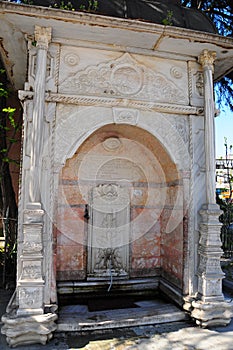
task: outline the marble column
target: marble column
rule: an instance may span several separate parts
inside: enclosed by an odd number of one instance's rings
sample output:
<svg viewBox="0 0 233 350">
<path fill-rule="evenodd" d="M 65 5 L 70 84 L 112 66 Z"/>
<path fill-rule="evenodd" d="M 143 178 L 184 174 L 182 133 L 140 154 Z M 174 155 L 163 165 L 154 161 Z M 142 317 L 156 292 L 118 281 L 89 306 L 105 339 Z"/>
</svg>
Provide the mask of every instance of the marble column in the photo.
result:
<svg viewBox="0 0 233 350">
<path fill-rule="evenodd" d="M 36 70 L 34 85 L 32 122 L 31 134 L 28 136 L 31 149 L 30 164 L 29 187 L 29 202 L 24 210 L 23 221 L 23 240 L 18 259 L 19 266 L 17 279 L 15 308 L 9 305 L 7 314 L 2 317 L 3 324 L 2 333 L 6 335 L 9 345 L 12 346 L 34 343 L 40 343 L 44 344 L 52 337 L 52 333 L 56 328 L 55 320 L 57 319 L 57 315 L 52 312 L 46 310 L 46 306 L 44 302 L 44 285 L 45 285 L 43 268 L 44 250 L 42 237 L 44 224 L 43 218 L 45 213 L 41 204 L 40 184 L 41 172 L 41 158 L 44 139 L 43 127 L 45 120 L 44 116 L 45 102 L 45 92 L 47 69 L 47 59 L 49 44 L 51 40 L 51 28 L 39 27 L 35 26 L 35 40 L 37 49 Z"/>
<path fill-rule="evenodd" d="M 31 145 L 31 156 L 30 177 L 29 190 L 30 202 L 40 202 L 40 186 L 41 164 L 41 156 L 43 144 L 43 130 L 45 107 L 45 89 L 46 83 L 47 61 L 47 56 L 49 44 L 51 40 L 51 28 L 47 28 L 35 26 L 35 40 L 37 49 L 36 70 L 34 86 L 33 111 L 32 120 Z"/>
<path fill-rule="evenodd" d="M 217 56 L 215 52 L 204 50 L 199 58 L 199 62 L 203 69 L 204 81 L 204 101 L 205 121 L 204 125 L 205 129 L 205 150 L 206 198 L 206 202 L 203 206 L 200 212 L 201 219 L 200 230 L 200 235 L 198 252 L 199 256 L 198 279 L 198 291 L 197 298 L 192 303 L 192 310 L 191 314 L 198 324 L 204 327 L 215 325 L 225 325 L 229 323 L 231 318 L 230 305 L 224 301 L 224 297 L 222 291 L 222 280 L 224 275 L 221 269 L 220 260 L 222 254 L 220 234 L 221 226 L 219 219 L 221 212 L 216 202 L 215 187 L 215 146 L 214 123 L 215 110 L 214 105 L 213 74 L 215 57 Z"/>
</svg>

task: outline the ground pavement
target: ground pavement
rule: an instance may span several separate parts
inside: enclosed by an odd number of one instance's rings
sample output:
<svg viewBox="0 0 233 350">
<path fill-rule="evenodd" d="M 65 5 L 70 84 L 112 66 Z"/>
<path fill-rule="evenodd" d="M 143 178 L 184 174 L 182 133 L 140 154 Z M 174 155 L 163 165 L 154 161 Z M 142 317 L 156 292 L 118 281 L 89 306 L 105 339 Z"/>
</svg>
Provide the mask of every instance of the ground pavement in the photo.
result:
<svg viewBox="0 0 233 350">
<path fill-rule="evenodd" d="M 50 341 L 47 345 L 31 345 L 18 347 L 19 350 L 74 350 L 78 349 L 89 350 L 179 350 L 204 350 L 208 349 L 219 350 L 233 350 L 233 321 L 226 327 L 215 327 L 211 329 L 202 329 L 196 326 L 192 321 L 182 322 L 162 324 L 151 326 L 145 326 L 135 327 L 113 330 L 95 332 L 83 335 L 77 334 L 55 334 L 54 339 Z M 0 288 L 0 316 L 5 312 L 5 308 L 11 293 Z M 6 343 L 5 336 L 0 335 L 0 350 L 10 350 Z"/>
</svg>

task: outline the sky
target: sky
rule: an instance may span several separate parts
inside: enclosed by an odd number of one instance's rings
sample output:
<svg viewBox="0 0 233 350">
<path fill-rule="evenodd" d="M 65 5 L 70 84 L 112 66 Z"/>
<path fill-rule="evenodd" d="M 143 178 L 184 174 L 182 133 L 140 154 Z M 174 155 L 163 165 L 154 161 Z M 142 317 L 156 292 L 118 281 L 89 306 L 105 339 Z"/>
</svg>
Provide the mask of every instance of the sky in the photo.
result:
<svg viewBox="0 0 233 350">
<path fill-rule="evenodd" d="M 225 138 L 226 136 L 228 143 L 228 145 L 233 145 L 233 112 L 231 112 L 229 108 L 225 107 L 224 106 L 224 110 L 225 111 L 221 110 L 220 115 L 215 118 L 215 134 L 216 140 L 215 138 L 216 146 L 216 155 L 217 159 L 220 156 L 225 156 L 224 136 Z"/>
</svg>

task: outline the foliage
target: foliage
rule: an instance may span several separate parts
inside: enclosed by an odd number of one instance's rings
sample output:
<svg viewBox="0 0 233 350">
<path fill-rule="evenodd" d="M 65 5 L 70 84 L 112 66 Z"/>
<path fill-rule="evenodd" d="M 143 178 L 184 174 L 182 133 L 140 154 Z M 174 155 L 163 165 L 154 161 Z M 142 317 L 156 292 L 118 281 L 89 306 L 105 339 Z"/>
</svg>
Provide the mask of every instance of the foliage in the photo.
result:
<svg viewBox="0 0 233 350">
<path fill-rule="evenodd" d="M 225 151 L 226 169 L 227 181 L 228 181 L 230 196 L 224 200 L 220 200 L 217 196 L 217 202 L 220 206 L 220 209 L 224 212 L 222 213 L 224 214 L 220 215 L 219 220 L 222 224 L 221 231 L 221 238 L 225 257 L 231 256 L 233 251 L 233 234 L 232 229 L 233 231 L 232 223 L 233 225 L 233 206 L 232 191 L 233 177 L 230 171 L 230 167 L 229 156 L 231 153 L 233 146 L 228 144 L 227 138 L 225 136 L 224 141 Z"/>
<path fill-rule="evenodd" d="M 73 11 L 81 11 L 92 12 L 96 12 L 98 8 L 98 0 L 79 0 L 81 1 L 73 0 L 24 0 L 19 1 L 24 4 L 33 5 L 33 4 L 38 5 L 50 7 L 64 10 Z"/>
<path fill-rule="evenodd" d="M 204 12 L 210 19 L 214 23 L 217 30 L 219 34 L 224 36 L 233 37 L 233 0 L 179 0 L 183 6 L 194 8 Z M 231 72 L 216 83 L 216 94 L 217 102 L 222 109 L 224 104 L 229 106 L 233 112 L 233 72 Z"/>
<path fill-rule="evenodd" d="M 10 155 L 11 147 L 19 140 L 20 136 L 19 134 L 21 130 L 21 119 L 19 123 L 15 116 L 16 109 L 7 106 L 9 97 L 15 97 L 15 92 L 10 89 L 9 83 L 4 69 L 2 69 L 0 65 L 0 220 L 1 218 L 0 225 L 1 234 L 4 238 L 4 244 L 1 248 L 0 255 L 0 269 L 2 273 L 3 279 L 2 278 L 3 286 L 15 274 L 16 258 L 16 247 L 17 225 L 17 207 L 16 198 L 13 186 L 10 169 L 10 164 L 13 163 L 19 164 L 19 159 L 13 159 Z"/>
<path fill-rule="evenodd" d="M 3 107 L 0 111 L 1 118 L 0 119 L 0 131 L 1 135 L 0 152 L 0 181 L 4 174 L 4 163 L 11 163 L 9 162 L 19 163 L 19 161 L 15 159 L 10 158 L 9 154 L 12 146 L 14 144 L 18 141 L 17 135 L 21 127 L 20 123 L 16 122 L 15 117 L 15 113 L 16 109 L 11 107 Z M 9 96 L 9 92 L 6 86 L 0 81 L 0 96 L 6 98 Z M 0 72 L 0 74 L 4 74 L 6 72 L 2 69 Z"/>
<path fill-rule="evenodd" d="M 215 25 L 216 28 L 219 34 L 224 36 L 233 37 L 233 0 L 177 0 L 182 6 L 194 8 L 205 13 Z M 30 5 L 36 5 L 57 8 L 64 10 L 75 11 L 97 12 L 101 0 L 9 0 L 7 1 L 18 2 Z M 233 71 L 228 73 L 225 77 L 222 77 L 220 81 L 216 82 L 216 101 L 220 108 L 223 109 L 225 104 L 233 111 Z M 161 22 L 165 25 L 173 25 L 172 16 L 173 16 L 172 11 L 168 11 L 166 18 Z M 146 0 L 142 0 L 146 4 Z M 109 0 L 110 2 L 114 0 Z"/>
<path fill-rule="evenodd" d="M 217 201 L 220 206 L 220 209 L 224 212 L 220 215 L 219 220 L 222 224 L 221 231 L 221 236 L 222 246 L 224 253 L 225 257 L 232 257 L 233 247 L 233 234 L 232 230 L 233 216 L 233 203 L 230 201 L 224 201 L 217 199 Z"/>
<path fill-rule="evenodd" d="M 19 133 L 21 129 L 21 123 L 16 121 L 15 117 L 15 113 L 16 109 L 11 107 L 7 107 L 7 99 L 12 92 L 10 90 L 8 86 L 8 81 L 4 69 L 0 69 L 0 212 L 1 216 L 5 218 L 8 212 L 9 217 L 15 219 L 17 216 L 17 207 L 12 183 L 10 173 L 10 169 L 9 167 L 10 163 L 14 163 L 19 164 L 19 160 L 15 159 L 10 156 L 10 152 L 12 147 L 19 139 Z"/>
<path fill-rule="evenodd" d="M 173 25 L 173 21 L 172 19 L 173 15 L 173 11 L 168 11 L 167 14 L 166 18 L 162 20 L 162 24 L 165 25 L 173 26 L 171 25 Z"/>
</svg>

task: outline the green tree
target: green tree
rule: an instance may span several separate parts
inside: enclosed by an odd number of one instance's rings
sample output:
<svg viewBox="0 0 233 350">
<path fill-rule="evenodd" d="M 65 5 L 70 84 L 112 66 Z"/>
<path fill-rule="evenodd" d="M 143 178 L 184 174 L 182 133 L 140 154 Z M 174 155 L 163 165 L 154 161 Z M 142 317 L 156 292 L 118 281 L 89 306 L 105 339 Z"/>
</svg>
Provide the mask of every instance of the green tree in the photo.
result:
<svg viewBox="0 0 233 350">
<path fill-rule="evenodd" d="M 15 273 L 14 269 L 15 265 L 12 259 L 15 254 L 12 254 L 15 249 L 16 239 L 17 215 L 17 206 L 16 197 L 11 176 L 10 165 L 12 162 L 19 163 L 19 159 L 12 159 L 10 156 L 11 147 L 19 140 L 19 135 L 21 128 L 21 121 L 16 123 L 15 116 L 15 108 L 9 107 L 7 105 L 9 97 L 13 94 L 15 98 L 15 92 L 10 89 L 9 83 L 4 69 L 0 60 L 0 213 L 1 223 L 0 227 L 4 234 L 5 238 L 5 249 L 0 251 L 0 267 L 3 268 L 3 285 L 7 281 L 6 277 Z"/>
<path fill-rule="evenodd" d="M 14 117 L 15 109 L 7 106 L 7 99 L 9 95 L 8 81 L 4 70 L 1 66 L 0 71 L 0 196 L 0 215 L 5 218 L 8 211 L 8 216 L 12 218 L 17 218 L 17 206 L 12 181 L 10 174 L 10 162 L 20 162 L 16 159 L 11 159 L 9 155 L 12 146 L 17 140 L 17 134 L 20 129 L 20 124 L 16 122 Z"/>
<path fill-rule="evenodd" d="M 178 4 L 182 5 L 182 6 L 196 9 L 205 13 L 215 25 L 219 34 L 225 36 L 233 37 L 233 0 L 176 0 Z M 99 8 L 103 0 L 10 0 L 8 1 L 19 2 L 26 4 L 31 4 L 48 7 L 60 8 L 64 10 L 80 11 L 86 11 L 95 13 L 99 11 Z M 224 104 L 229 106 L 233 112 L 233 70 L 216 83 L 216 92 L 217 102 L 222 109 Z M 109 7 L 111 4 L 116 7 L 116 14 L 118 9 L 123 5 L 127 7 L 127 1 L 118 0 L 109 0 Z M 168 17 L 163 20 L 163 24 L 168 25 L 173 22 L 168 11 Z M 148 0 L 141 0 L 142 4 L 146 5 Z M 170 1 L 174 3 L 174 0 Z M 135 6 L 139 6 L 136 3 Z M 151 0 L 152 4 L 153 0 Z"/>
<path fill-rule="evenodd" d="M 199 10 L 205 13 L 211 20 L 214 23 L 219 34 L 225 36 L 233 37 L 233 0 L 180 0 L 180 3 L 184 6 L 194 8 Z M 233 111 L 233 71 L 230 72 L 218 82 L 216 84 L 216 90 L 217 102 L 221 105 L 225 104 L 229 105 L 231 110 Z"/>
</svg>

